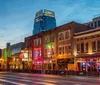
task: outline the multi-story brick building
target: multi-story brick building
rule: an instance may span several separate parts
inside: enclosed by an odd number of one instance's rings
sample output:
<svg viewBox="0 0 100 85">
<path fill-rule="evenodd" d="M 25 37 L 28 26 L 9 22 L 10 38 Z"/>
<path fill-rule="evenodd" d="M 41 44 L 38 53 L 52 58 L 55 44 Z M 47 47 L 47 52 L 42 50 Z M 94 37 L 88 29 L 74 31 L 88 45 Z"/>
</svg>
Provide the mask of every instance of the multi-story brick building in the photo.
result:
<svg viewBox="0 0 100 85">
<path fill-rule="evenodd" d="M 68 23 L 64 25 L 60 26 L 56 28 L 56 34 L 57 32 L 56 37 L 57 35 L 56 40 L 56 44 L 57 48 L 56 46 L 57 56 L 57 65 L 59 69 L 65 69 L 66 68 L 68 70 L 75 70 L 74 61 L 74 52 L 73 54 L 74 44 L 73 46 L 74 42 L 73 40 L 74 34 L 75 33 L 76 33 L 91 29 L 91 28 L 82 24 L 80 24 L 75 22 L 71 22 L 69 23 Z"/>
<path fill-rule="evenodd" d="M 75 70 L 74 61 L 74 55 L 73 51 L 74 47 L 73 45 L 74 43 L 73 38 L 74 40 L 73 36 L 74 38 L 74 33 L 76 33 L 91 29 L 91 28 L 85 25 L 74 22 L 69 22 L 71 23 L 68 23 L 64 25 L 57 27 L 54 29 L 43 32 L 40 33 L 32 36 L 28 37 L 25 39 L 26 47 L 27 48 L 32 50 L 32 55 L 33 59 L 32 61 L 34 69 L 46 69 L 44 70 L 50 69 L 54 70 L 55 68 L 55 70 L 59 69 L 63 69 L 63 71 L 66 67 L 69 70 Z"/>
<path fill-rule="evenodd" d="M 96 29 L 94 29 L 82 32 L 76 33 L 75 32 L 74 41 L 74 49 L 75 59 L 76 57 L 75 62 L 75 66 L 77 71 L 88 71 L 86 72 L 95 71 L 99 71 L 100 73 L 100 28 Z"/>
<path fill-rule="evenodd" d="M 25 46 L 27 49 L 30 55 L 30 57 L 32 60 L 32 69 L 34 69 L 41 70 L 43 65 L 43 43 L 44 43 L 43 39 L 44 41 L 43 36 L 43 32 L 40 33 L 32 36 L 30 36 L 25 38 Z"/>
<path fill-rule="evenodd" d="M 44 32 L 44 37 L 43 35 L 44 39 L 43 37 L 44 41 L 44 43 L 43 43 L 44 45 L 43 49 L 44 47 L 44 54 L 43 59 L 44 61 L 43 60 L 44 65 L 43 65 L 45 70 L 49 69 L 49 70 L 53 69 L 52 70 L 56 69 L 56 55 L 57 57 L 56 49 L 57 45 L 56 47 L 56 36 L 57 38 L 56 33 L 56 29 L 52 30 L 51 30 Z"/>
</svg>

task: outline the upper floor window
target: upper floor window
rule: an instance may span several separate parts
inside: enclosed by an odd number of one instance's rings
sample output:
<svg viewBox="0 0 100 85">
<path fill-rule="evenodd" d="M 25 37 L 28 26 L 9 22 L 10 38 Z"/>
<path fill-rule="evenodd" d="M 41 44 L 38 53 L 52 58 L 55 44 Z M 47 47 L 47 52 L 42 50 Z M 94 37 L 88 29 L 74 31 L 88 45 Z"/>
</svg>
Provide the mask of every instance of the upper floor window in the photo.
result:
<svg viewBox="0 0 100 85">
<path fill-rule="evenodd" d="M 44 54 L 45 57 L 47 57 L 47 49 L 45 49 Z"/>
<path fill-rule="evenodd" d="M 93 23 L 91 23 L 91 27 L 93 27 Z"/>
<path fill-rule="evenodd" d="M 99 52 L 100 50 L 100 40 L 98 40 L 97 44 L 97 48 Z"/>
<path fill-rule="evenodd" d="M 95 41 L 93 42 L 92 43 L 92 52 L 96 52 L 96 41 Z"/>
<path fill-rule="evenodd" d="M 41 38 L 39 38 L 38 41 L 38 45 L 41 45 Z"/>
<path fill-rule="evenodd" d="M 88 53 L 88 43 L 86 43 L 85 46 L 85 52 Z"/>
<path fill-rule="evenodd" d="M 71 46 L 65 46 L 65 53 L 67 54 L 71 53 Z"/>
<path fill-rule="evenodd" d="M 64 54 L 64 45 L 62 48 L 62 54 Z"/>
<path fill-rule="evenodd" d="M 98 26 L 100 26 L 100 21 L 98 21 Z"/>
<path fill-rule="evenodd" d="M 77 51 L 79 54 L 80 50 L 80 44 L 77 44 Z"/>
<path fill-rule="evenodd" d="M 62 54 L 61 50 L 62 50 L 60 46 L 58 49 L 58 54 Z"/>
<path fill-rule="evenodd" d="M 84 43 L 81 43 L 81 53 L 84 53 Z"/>
<path fill-rule="evenodd" d="M 37 39 L 34 40 L 34 45 L 37 45 Z"/>
<path fill-rule="evenodd" d="M 97 22 L 94 22 L 94 26 L 97 27 Z"/>
<path fill-rule="evenodd" d="M 41 38 L 36 39 L 34 41 L 34 45 L 36 46 L 37 45 L 41 45 Z"/>
<path fill-rule="evenodd" d="M 64 40 L 64 33 L 61 33 L 60 36 L 61 36 L 61 40 Z"/>
<path fill-rule="evenodd" d="M 70 39 L 70 30 L 69 30 L 65 32 L 65 39 Z"/>
<path fill-rule="evenodd" d="M 70 39 L 70 30 L 66 30 L 68 31 L 60 32 L 58 35 L 58 40 Z"/>
<path fill-rule="evenodd" d="M 47 43 L 47 37 L 45 37 L 45 41 L 43 42 Z"/>
<path fill-rule="evenodd" d="M 54 42 L 54 36 L 52 35 L 50 36 L 46 36 L 45 39 L 45 43 Z"/>
<path fill-rule="evenodd" d="M 51 40 L 49 41 L 54 42 L 54 36 L 52 34 L 51 39 Z"/>
</svg>

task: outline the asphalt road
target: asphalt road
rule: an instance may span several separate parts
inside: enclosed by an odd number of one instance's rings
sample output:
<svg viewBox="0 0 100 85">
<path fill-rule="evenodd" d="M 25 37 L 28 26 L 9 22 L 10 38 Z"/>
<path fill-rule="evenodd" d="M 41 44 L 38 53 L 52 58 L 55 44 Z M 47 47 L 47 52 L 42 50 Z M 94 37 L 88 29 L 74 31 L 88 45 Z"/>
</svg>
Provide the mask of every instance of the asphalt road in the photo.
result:
<svg viewBox="0 0 100 85">
<path fill-rule="evenodd" d="M 100 85 L 100 77 L 98 78 L 94 78 L 96 77 L 92 78 L 94 77 L 90 78 L 86 77 L 72 76 L 64 76 L 66 77 L 58 76 L 50 75 L 36 74 L 21 73 L 14 73 L 4 72 L 0 72 L 0 85 Z"/>
</svg>

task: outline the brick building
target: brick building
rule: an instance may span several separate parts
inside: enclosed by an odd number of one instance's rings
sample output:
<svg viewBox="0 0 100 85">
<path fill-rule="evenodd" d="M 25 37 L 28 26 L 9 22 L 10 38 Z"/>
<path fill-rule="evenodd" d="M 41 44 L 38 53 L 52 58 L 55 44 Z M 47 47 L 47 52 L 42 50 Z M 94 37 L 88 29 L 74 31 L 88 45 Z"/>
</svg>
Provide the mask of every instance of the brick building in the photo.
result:
<svg viewBox="0 0 100 85">
<path fill-rule="evenodd" d="M 100 73 L 100 28 L 96 29 L 94 29 L 82 32 L 76 33 L 75 32 L 74 41 L 74 47 L 75 61 L 75 66 L 77 71 L 85 71 L 89 72 L 94 71 L 99 71 Z"/>
<path fill-rule="evenodd" d="M 74 22 L 70 22 L 70 23 L 65 24 L 61 26 L 57 27 L 54 29 L 43 32 L 40 33 L 32 36 L 30 36 L 26 38 L 25 39 L 25 45 L 27 49 L 31 51 L 32 59 L 32 65 L 33 69 L 41 70 L 42 69 L 49 70 L 47 69 L 55 70 L 60 69 L 64 70 L 66 68 L 69 70 L 75 70 L 74 57 L 75 59 L 74 52 L 74 33 L 76 33 L 92 29 L 94 28 L 91 28 L 85 25 Z"/>
<path fill-rule="evenodd" d="M 43 53 L 44 55 L 43 50 L 44 50 L 43 47 L 44 40 L 43 37 L 43 32 L 40 33 L 32 36 L 30 36 L 25 38 L 25 46 L 29 53 L 30 57 L 31 60 L 32 58 L 32 66 L 31 64 L 32 67 L 30 68 L 34 69 L 41 70 L 43 65 L 43 55 L 44 57 Z"/>
</svg>

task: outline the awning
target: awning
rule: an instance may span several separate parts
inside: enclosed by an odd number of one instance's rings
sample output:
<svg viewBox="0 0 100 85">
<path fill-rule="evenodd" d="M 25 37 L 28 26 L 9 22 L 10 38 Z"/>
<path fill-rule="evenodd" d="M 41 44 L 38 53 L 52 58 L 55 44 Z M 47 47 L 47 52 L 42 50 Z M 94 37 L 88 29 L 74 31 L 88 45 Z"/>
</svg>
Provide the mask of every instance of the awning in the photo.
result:
<svg viewBox="0 0 100 85">
<path fill-rule="evenodd" d="M 100 57 L 100 53 L 96 53 L 92 54 L 85 54 L 77 55 L 76 58 L 91 58 L 96 57 Z"/>
</svg>

